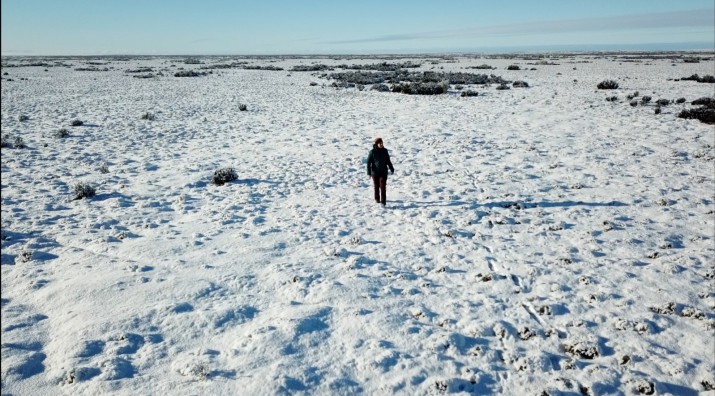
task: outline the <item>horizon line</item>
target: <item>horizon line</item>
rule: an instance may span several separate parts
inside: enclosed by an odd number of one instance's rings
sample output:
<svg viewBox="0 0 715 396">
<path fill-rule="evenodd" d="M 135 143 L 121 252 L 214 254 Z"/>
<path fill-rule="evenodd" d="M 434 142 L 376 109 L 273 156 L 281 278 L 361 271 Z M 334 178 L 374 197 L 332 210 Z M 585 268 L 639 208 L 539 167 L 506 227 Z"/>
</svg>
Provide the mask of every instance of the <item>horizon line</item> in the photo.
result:
<svg viewBox="0 0 715 396">
<path fill-rule="evenodd" d="M 0 57 L 53 57 L 60 58 L 65 57 L 69 58 L 74 57 L 228 57 L 232 56 L 237 57 L 320 57 L 343 56 L 412 56 L 416 55 L 423 56 L 466 55 L 507 55 L 530 54 L 600 54 L 623 53 L 704 53 L 715 55 L 715 48 L 694 48 L 692 49 L 559 49 L 523 50 L 505 50 L 501 51 L 467 50 L 461 51 L 457 50 L 412 52 L 408 51 L 402 52 L 346 52 L 324 53 L 319 52 L 313 53 L 273 53 L 269 54 L 251 53 L 181 53 L 153 54 L 131 53 L 79 54 L 32 54 L 10 53 L 0 53 Z"/>
</svg>

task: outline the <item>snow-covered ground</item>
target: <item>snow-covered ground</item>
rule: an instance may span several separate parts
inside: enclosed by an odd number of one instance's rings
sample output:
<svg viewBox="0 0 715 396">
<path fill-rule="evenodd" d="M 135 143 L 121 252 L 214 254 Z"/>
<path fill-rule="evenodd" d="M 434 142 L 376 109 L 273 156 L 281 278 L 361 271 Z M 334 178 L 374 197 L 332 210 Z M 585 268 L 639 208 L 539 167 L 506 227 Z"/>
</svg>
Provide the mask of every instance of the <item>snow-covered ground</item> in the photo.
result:
<svg viewBox="0 0 715 396">
<path fill-rule="evenodd" d="M 715 73 L 712 53 L 699 63 L 684 63 L 680 58 L 631 61 L 630 57 L 586 55 L 546 58 L 550 64 L 524 59 L 466 57 L 391 59 L 274 58 L 248 59 L 249 64 L 282 67 L 284 71 L 221 69 L 202 77 L 174 78 L 177 69 L 202 71 L 182 58 L 63 59 L 67 67 L 2 67 L 2 132 L 11 142 L 21 136 L 27 148 L 2 147 L 2 395 L 67 394 L 219 395 L 322 394 L 433 394 L 452 393 L 550 395 L 658 394 L 691 395 L 715 390 L 715 128 L 675 116 L 697 98 L 715 96 L 714 84 L 674 79 Z M 318 73 L 288 71 L 293 65 L 370 63 L 420 61 L 422 70 L 485 73 L 527 82 L 531 87 L 496 90 L 496 85 L 463 87 L 481 92 L 479 97 L 461 97 L 457 91 L 430 97 L 334 87 Z M 374 203 L 364 161 L 376 135 L 383 137 L 397 172 L 389 179 L 387 208 Z M 239 179 L 221 186 L 212 185 L 213 172 L 232 166 Z M 97 188 L 93 198 L 73 200 L 73 187 L 81 181 Z M 164 76 L 143 80 L 125 72 L 143 65 Z M 631 106 L 626 96 L 635 92 L 653 99 L 648 105 Z M 655 115 L 655 100 L 684 98 L 687 102 L 665 106 Z M 621 84 L 617 90 L 599 90 L 595 86 L 608 78 Z M 204 58 L 205 65 L 233 60 Z M 495 70 L 466 69 L 487 63 Z M 70 132 L 65 138 L 54 136 L 62 127 Z M 70 127 L 73 119 L 83 120 L 85 126 Z M 86 66 L 109 71 L 75 71 Z M 24 63 L 10 57 L 3 64 Z M 148 111 L 156 120 L 140 119 Z"/>
</svg>

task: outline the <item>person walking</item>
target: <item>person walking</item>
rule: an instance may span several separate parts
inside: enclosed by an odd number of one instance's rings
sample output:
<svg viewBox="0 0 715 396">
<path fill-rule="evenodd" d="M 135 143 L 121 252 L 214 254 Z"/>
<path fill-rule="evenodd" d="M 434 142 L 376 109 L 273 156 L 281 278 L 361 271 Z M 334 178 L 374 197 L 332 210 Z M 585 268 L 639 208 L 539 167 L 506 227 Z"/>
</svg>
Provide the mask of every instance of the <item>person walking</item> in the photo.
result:
<svg viewBox="0 0 715 396">
<path fill-rule="evenodd" d="M 382 138 L 378 137 L 374 141 L 373 147 L 368 154 L 367 163 L 367 174 L 372 178 L 374 187 L 374 198 L 377 203 L 381 203 L 384 207 L 386 204 L 386 187 L 388 172 L 388 167 L 391 174 L 394 174 L 394 168 L 391 162 L 388 150 L 384 146 Z"/>
</svg>

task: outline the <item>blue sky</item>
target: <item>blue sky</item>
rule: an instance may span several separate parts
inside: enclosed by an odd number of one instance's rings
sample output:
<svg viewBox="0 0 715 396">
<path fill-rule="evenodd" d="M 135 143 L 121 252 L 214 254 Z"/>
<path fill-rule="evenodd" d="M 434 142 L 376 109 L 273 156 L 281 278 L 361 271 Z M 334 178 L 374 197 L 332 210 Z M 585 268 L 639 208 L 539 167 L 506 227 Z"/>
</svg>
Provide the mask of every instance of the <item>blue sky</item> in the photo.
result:
<svg viewBox="0 0 715 396">
<path fill-rule="evenodd" d="M 93 55 L 116 54 L 167 55 L 222 54 L 345 54 L 583 50 L 679 50 L 715 48 L 715 0 L 471 0 L 371 0 L 349 1 L 307 0 L 196 1 L 180 0 L 2 0 L 1 5 L 2 55 Z"/>
</svg>

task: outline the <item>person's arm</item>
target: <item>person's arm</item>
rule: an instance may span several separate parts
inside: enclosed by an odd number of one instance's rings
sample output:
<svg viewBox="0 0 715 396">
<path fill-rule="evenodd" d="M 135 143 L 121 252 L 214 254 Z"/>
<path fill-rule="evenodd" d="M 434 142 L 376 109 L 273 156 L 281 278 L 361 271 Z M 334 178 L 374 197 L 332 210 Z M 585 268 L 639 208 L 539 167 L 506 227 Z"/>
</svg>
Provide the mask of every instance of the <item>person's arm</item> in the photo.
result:
<svg viewBox="0 0 715 396">
<path fill-rule="evenodd" d="M 392 164 L 390 159 L 389 152 L 387 152 L 387 164 L 392 174 L 394 174 L 394 168 Z"/>
<path fill-rule="evenodd" d="M 373 155 L 373 150 L 370 150 L 367 160 L 367 172 L 368 176 L 371 176 L 372 174 L 372 165 L 371 167 L 373 160 L 374 153 Z"/>
</svg>

